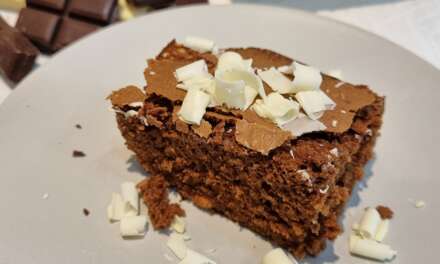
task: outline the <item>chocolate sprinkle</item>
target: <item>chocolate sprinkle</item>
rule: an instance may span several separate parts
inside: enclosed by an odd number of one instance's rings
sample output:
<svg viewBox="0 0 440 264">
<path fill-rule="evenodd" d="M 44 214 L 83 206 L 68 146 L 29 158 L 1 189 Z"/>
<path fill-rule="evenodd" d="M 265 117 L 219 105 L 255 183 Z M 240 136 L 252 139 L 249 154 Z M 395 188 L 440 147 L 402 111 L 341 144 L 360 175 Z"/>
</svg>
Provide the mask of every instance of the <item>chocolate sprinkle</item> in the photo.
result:
<svg viewBox="0 0 440 264">
<path fill-rule="evenodd" d="M 83 151 L 75 150 L 74 149 L 72 156 L 76 158 L 77 157 L 85 157 L 86 155 Z"/>
</svg>

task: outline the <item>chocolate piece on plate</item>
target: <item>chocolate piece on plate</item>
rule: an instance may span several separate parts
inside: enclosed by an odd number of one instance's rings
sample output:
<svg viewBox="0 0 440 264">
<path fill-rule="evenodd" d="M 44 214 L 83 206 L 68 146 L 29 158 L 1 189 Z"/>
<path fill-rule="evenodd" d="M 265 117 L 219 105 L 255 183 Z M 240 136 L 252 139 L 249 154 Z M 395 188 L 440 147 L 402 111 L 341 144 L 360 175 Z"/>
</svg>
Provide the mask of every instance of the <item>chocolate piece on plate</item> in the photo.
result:
<svg viewBox="0 0 440 264">
<path fill-rule="evenodd" d="M 118 12 L 117 0 L 95 0 L 91 1 L 87 0 L 27 0 L 27 8 L 21 9 L 16 26 L 21 31 L 44 52 L 51 53 L 55 52 L 86 35 L 117 20 Z"/>
<path fill-rule="evenodd" d="M 14 28 L 9 26 L 0 16 L 0 73 L 13 82 L 18 82 L 31 70 L 34 64 L 35 60 L 39 53 L 38 50 L 24 35 Z"/>
</svg>

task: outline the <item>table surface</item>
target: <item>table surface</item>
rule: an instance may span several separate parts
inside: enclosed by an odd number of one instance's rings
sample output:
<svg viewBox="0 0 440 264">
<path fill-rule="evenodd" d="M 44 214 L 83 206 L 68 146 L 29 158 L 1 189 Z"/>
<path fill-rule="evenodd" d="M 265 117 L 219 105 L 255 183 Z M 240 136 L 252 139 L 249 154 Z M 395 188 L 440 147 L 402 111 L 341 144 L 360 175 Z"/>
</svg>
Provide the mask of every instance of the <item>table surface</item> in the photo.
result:
<svg viewBox="0 0 440 264">
<path fill-rule="evenodd" d="M 284 6 L 287 8 L 293 8 L 302 9 L 345 22 L 374 33 L 383 37 L 411 51 L 440 69 L 440 1 L 436 0 L 322 0 L 234 0 L 233 3 L 253 3 Z M 14 90 L 13 86 L 0 77 L 0 104 Z M 3 10 L 0 10 L 0 14 L 11 24 L 15 24 L 16 17 L 16 13 Z M 50 58 L 45 56 L 40 56 L 37 62 L 37 67 L 41 67 Z M 230 2 L 229 0 L 210 0 L 210 4 L 226 4 Z"/>
</svg>

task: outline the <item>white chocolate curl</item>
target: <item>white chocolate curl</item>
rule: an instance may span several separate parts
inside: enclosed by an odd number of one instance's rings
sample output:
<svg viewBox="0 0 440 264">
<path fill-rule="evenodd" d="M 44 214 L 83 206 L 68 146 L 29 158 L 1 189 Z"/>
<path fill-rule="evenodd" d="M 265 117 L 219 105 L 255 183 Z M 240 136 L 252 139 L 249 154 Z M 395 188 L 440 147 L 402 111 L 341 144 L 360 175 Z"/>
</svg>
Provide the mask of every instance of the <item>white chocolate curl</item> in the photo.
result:
<svg viewBox="0 0 440 264">
<path fill-rule="evenodd" d="M 324 111 L 328 110 L 332 110 L 337 104 L 329 97 L 325 93 L 320 90 L 314 91 L 303 91 L 296 93 L 295 97 L 302 107 L 306 113 L 311 119 L 316 120 L 320 118 L 324 113 Z"/>
<path fill-rule="evenodd" d="M 112 199 L 110 204 L 108 205 L 107 210 L 107 216 L 110 221 L 113 222 L 119 221 L 124 215 L 124 203 L 122 197 L 119 193 L 112 193 Z"/>
<path fill-rule="evenodd" d="M 121 219 L 120 224 L 120 232 L 122 237 L 137 237 L 144 236 L 146 231 L 147 223 L 147 217 L 143 215 L 139 215 L 141 216 L 126 216 Z"/>
<path fill-rule="evenodd" d="M 374 239 L 375 235 L 376 235 L 377 229 L 382 220 L 379 213 L 378 212 L 375 208 L 367 208 L 359 224 L 359 232 L 361 236 L 370 239 Z"/>
<path fill-rule="evenodd" d="M 263 81 L 269 85 L 272 89 L 273 90 L 281 94 L 285 94 L 294 92 L 294 87 L 292 82 L 284 75 L 279 71 L 272 67 L 268 70 L 264 71 L 258 71 L 258 74 Z"/>
<path fill-rule="evenodd" d="M 379 243 L 373 240 L 366 239 L 362 239 L 361 237 L 355 235 L 351 235 L 349 244 L 351 253 L 357 255 L 364 257 L 381 261 L 391 260 L 396 256 L 397 252 L 391 249 L 389 245 Z"/>
<path fill-rule="evenodd" d="M 138 192 L 133 182 L 125 182 L 121 184 L 121 192 L 124 205 L 124 216 L 134 216 L 138 215 L 139 211 L 139 197 Z"/>
<path fill-rule="evenodd" d="M 178 113 L 179 118 L 183 121 L 190 124 L 195 124 L 199 125 L 206 111 L 206 109 L 209 104 L 211 100 L 211 96 L 204 92 L 200 90 L 194 89 L 189 89 L 184 99 L 180 110 Z"/>
<path fill-rule="evenodd" d="M 214 41 L 207 39 L 199 37 L 191 36 L 187 36 L 182 43 L 184 46 L 197 51 L 202 52 L 214 52 L 217 48 Z"/>
<path fill-rule="evenodd" d="M 175 233 L 171 233 L 171 234 L 167 242 L 167 245 L 170 250 L 180 259 L 184 259 L 187 255 L 187 252 L 188 250 L 185 243 L 183 236 L 179 234 Z"/>
<path fill-rule="evenodd" d="M 175 76 L 178 82 L 182 82 L 190 79 L 196 76 L 199 76 L 204 74 L 208 72 L 208 68 L 206 63 L 205 60 L 199 60 L 192 63 L 179 68 L 175 70 Z"/>
<path fill-rule="evenodd" d="M 306 133 L 325 130 L 327 128 L 326 127 L 323 123 L 318 120 L 313 120 L 301 113 L 299 113 L 298 117 L 295 119 L 283 125 L 282 128 L 283 130 L 290 131 L 294 136 L 298 137 Z"/>
<path fill-rule="evenodd" d="M 263 257 L 260 263 L 263 264 L 293 264 L 293 263 L 284 252 L 281 248 L 276 248 L 272 250 L 265 255 Z"/>
<path fill-rule="evenodd" d="M 290 99 L 286 99 L 278 93 L 270 93 L 265 101 L 258 99 L 252 107 L 252 108 L 260 117 L 267 118 L 271 120 L 275 123 L 281 126 L 291 121 L 298 117 L 300 108 L 298 103 Z"/>
<path fill-rule="evenodd" d="M 217 64 L 216 72 L 220 72 L 232 70 L 237 70 L 252 71 L 252 59 L 244 60 L 241 56 L 241 55 L 235 52 L 229 51 L 225 52 L 219 56 Z"/>
<path fill-rule="evenodd" d="M 306 91 L 315 90 L 319 90 L 322 82 L 322 77 L 320 71 L 315 68 L 308 66 L 295 62 L 293 62 L 292 66 L 293 70 L 294 78 L 293 82 L 294 90 L 293 92 Z"/>
<path fill-rule="evenodd" d="M 382 242 L 385 238 L 388 232 L 389 226 L 389 219 L 383 219 L 385 220 L 381 220 L 380 224 L 378 225 L 376 233 L 374 239 L 379 242 Z"/>
<path fill-rule="evenodd" d="M 175 216 L 171 224 L 171 228 L 176 232 L 181 234 L 185 232 L 185 223 L 184 218 L 177 216 Z"/>
</svg>

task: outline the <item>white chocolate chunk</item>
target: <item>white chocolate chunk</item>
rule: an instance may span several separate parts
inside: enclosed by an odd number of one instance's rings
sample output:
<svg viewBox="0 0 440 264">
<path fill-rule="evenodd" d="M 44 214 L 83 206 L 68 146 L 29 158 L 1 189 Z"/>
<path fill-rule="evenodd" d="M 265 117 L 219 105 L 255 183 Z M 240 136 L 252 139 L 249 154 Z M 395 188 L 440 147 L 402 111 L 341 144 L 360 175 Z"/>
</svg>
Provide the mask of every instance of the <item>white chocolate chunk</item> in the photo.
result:
<svg viewBox="0 0 440 264">
<path fill-rule="evenodd" d="M 380 215 L 376 209 L 374 208 L 367 208 L 359 224 L 359 232 L 361 236 L 370 239 L 374 239 L 377 229 L 382 220 L 381 219 Z"/>
<path fill-rule="evenodd" d="M 144 103 L 142 102 L 133 102 L 128 105 L 131 107 L 142 107 Z"/>
<path fill-rule="evenodd" d="M 243 110 L 247 109 L 251 105 L 258 93 L 265 95 L 263 85 L 261 79 L 253 73 L 242 70 L 227 70 L 229 71 L 216 72 L 216 83 L 214 99 L 217 103 L 226 105 L 231 108 L 237 108 Z"/>
<path fill-rule="evenodd" d="M 178 113 L 179 118 L 183 121 L 190 124 L 195 124 L 199 125 L 206 111 L 206 107 L 207 107 L 211 100 L 211 96 L 204 92 L 196 89 L 189 89 L 184 99 L 180 110 Z"/>
<path fill-rule="evenodd" d="M 388 232 L 389 228 L 389 219 L 383 219 L 378 226 L 374 239 L 379 242 L 382 242 L 385 238 Z"/>
<path fill-rule="evenodd" d="M 285 74 L 293 74 L 293 70 L 292 65 L 283 65 L 285 66 L 281 66 L 277 68 L 278 71 Z"/>
<path fill-rule="evenodd" d="M 299 113 L 299 104 L 291 99 L 287 99 L 282 96 L 278 93 L 270 93 L 265 101 L 258 99 L 252 107 L 252 108 L 260 117 L 267 118 L 281 126 L 285 124 L 298 117 Z"/>
<path fill-rule="evenodd" d="M 141 215 L 137 216 L 125 216 L 121 219 L 120 224 L 120 233 L 122 237 L 137 237 L 144 236 L 146 231 L 147 225 L 147 217 L 144 215 Z"/>
<path fill-rule="evenodd" d="M 184 46 L 197 51 L 202 52 L 211 52 L 216 50 L 217 49 L 214 41 L 207 39 L 199 37 L 191 36 L 187 36 L 182 43 Z"/>
<path fill-rule="evenodd" d="M 339 69 L 333 69 L 335 70 L 331 70 L 327 72 L 327 76 L 328 75 L 337 79 L 341 80 L 342 78 L 342 71 Z"/>
<path fill-rule="evenodd" d="M 337 149 L 336 147 L 334 148 L 329 151 L 330 153 L 331 154 L 336 157 L 340 156 L 339 155 L 338 147 Z"/>
<path fill-rule="evenodd" d="M 296 261 L 294 262 L 293 263 L 281 248 L 275 248 L 262 257 L 260 264 L 292 264 L 296 263 Z"/>
<path fill-rule="evenodd" d="M 237 70 L 252 71 L 252 59 L 244 60 L 241 55 L 235 52 L 230 51 L 226 52 L 225 52 L 219 56 L 217 64 L 216 72 L 220 72 L 232 70 Z"/>
<path fill-rule="evenodd" d="M 178 88 L 186 90 L 192 89 L 196 89 L 204 91 L 211 90 L 211 85 L 212 87 L 215 83 L 213 76 L 207 72 L 196 75 L 184 81 L 180 84 L 178 84 L 177 88 Z"/>
<path fill-rule="evenodd" d="M 298 137 L 306 133 L 321 131 L 326 129 L 326 127 L 323 123 L 318 120 L 313 120 L 301 113 L 300 113 L 297 118 L 283 125 L 282 128 L 283 130 L 290 131 L 294 136 Z"/>
<path fill-rule="evenodd" d="M 185 232 L 185 223 L 184 218 L 177 216 L 175 216 L 171 224 L 171 229 L 172 229 L 176 232 L 181 234 Z"/>
<path fill-rule="evenodd" d="M 316 120 L 320 118 L 326 110 L 333 110 L 336 105 L 334 101 L 323 92 L 320 89 L 315 91 L 303 91 L 296 93 L 295 97 L 302 107 L 306 113 L 311 119 Z"/>
<path fill-rule="evenodd" d="M 268 84 L 272 89 L 273 90 L 281 94 L 285 94 L 294 92 L 294 87 L 292 82 L 284 75 L 280 72 L 274 68 L 273 67 L 268 70 L 264 71 L 258 70 L 258 74 L 262 80 Z"/>
<path fill-rule="evenodd" d="M 196 76 L 202 75 L 208 72 L 208 68 L 206 62 L 203 60 L 199 60 L 179 68 L 175 70 L 175 75 L 178 82 L 182 82 L 192 78 Z"/>
<path fill-rule="evenodd" d="M 167 245 L 170 250 L 180 259 L 183 259 L 187 256 L 187 252 L 188 250 L 186 246 L 185 242 L 182 235 L 175 233 L 171 233 L 171 234 L 167 242 Z"/>
<path fill-rule="evenodd" d="M 108 205 L 107 210 L 107 216 L 110 221 L 113 222 L 121 220 L 124 215 L 124 203 L 122 197 L 119 193 L 112 193 L 112 199 L 110 204 Z"/>
<path fill-rule="evenodd" d="M 293 62 L 292 66 L 293 70 L 294 78 L 293 82 L 294 90 L 293 92 L 306 91 L 315 90 L 319 90 L 322 82 L 322 77 L 320 71 L 315 68 L 294 62 Z"/>
<path fill-rule="evenodd" d="M 350 249 L 350 253 L 364 257 L 381 261 L 391 260 L 396 256 L 397 252 L 393 250 L 388 245 L 379 243 L 373 240 L 366 239 L 362 239 L 361 237 L 355 235 L 351 235 L 349 245 Z"/>
<path fill-rule="evenodd" d="M 124 205 L 124 216 L 134 216 L 138 215 L 139 211 L 139 195 L 135 185 L 133 182 L 125 182 L 121 184 L 121 192 L 122 198 Z"/>
<path fill-rule="evenodd" d="M 214 261 L 190 249 L 188 249 L 187 252 L 186 256 L 183 260 L 178 263 L 180 264 L 217 264 Z"/>
<path fill-rule="evenodd" d="M 124 112 L 124 117 L 127 118 L 137 116 L 138 112 L 134 110 L 129 110 L 126 112 Z"/>
<path fill-rule="evenodd" d="M 416 201 L 414 205 L 415 205 L 416 208 L 421 208 L 425 207 L 426 203 L 422 200 L 417 200 L 419 201 Z"/>
</svg>

